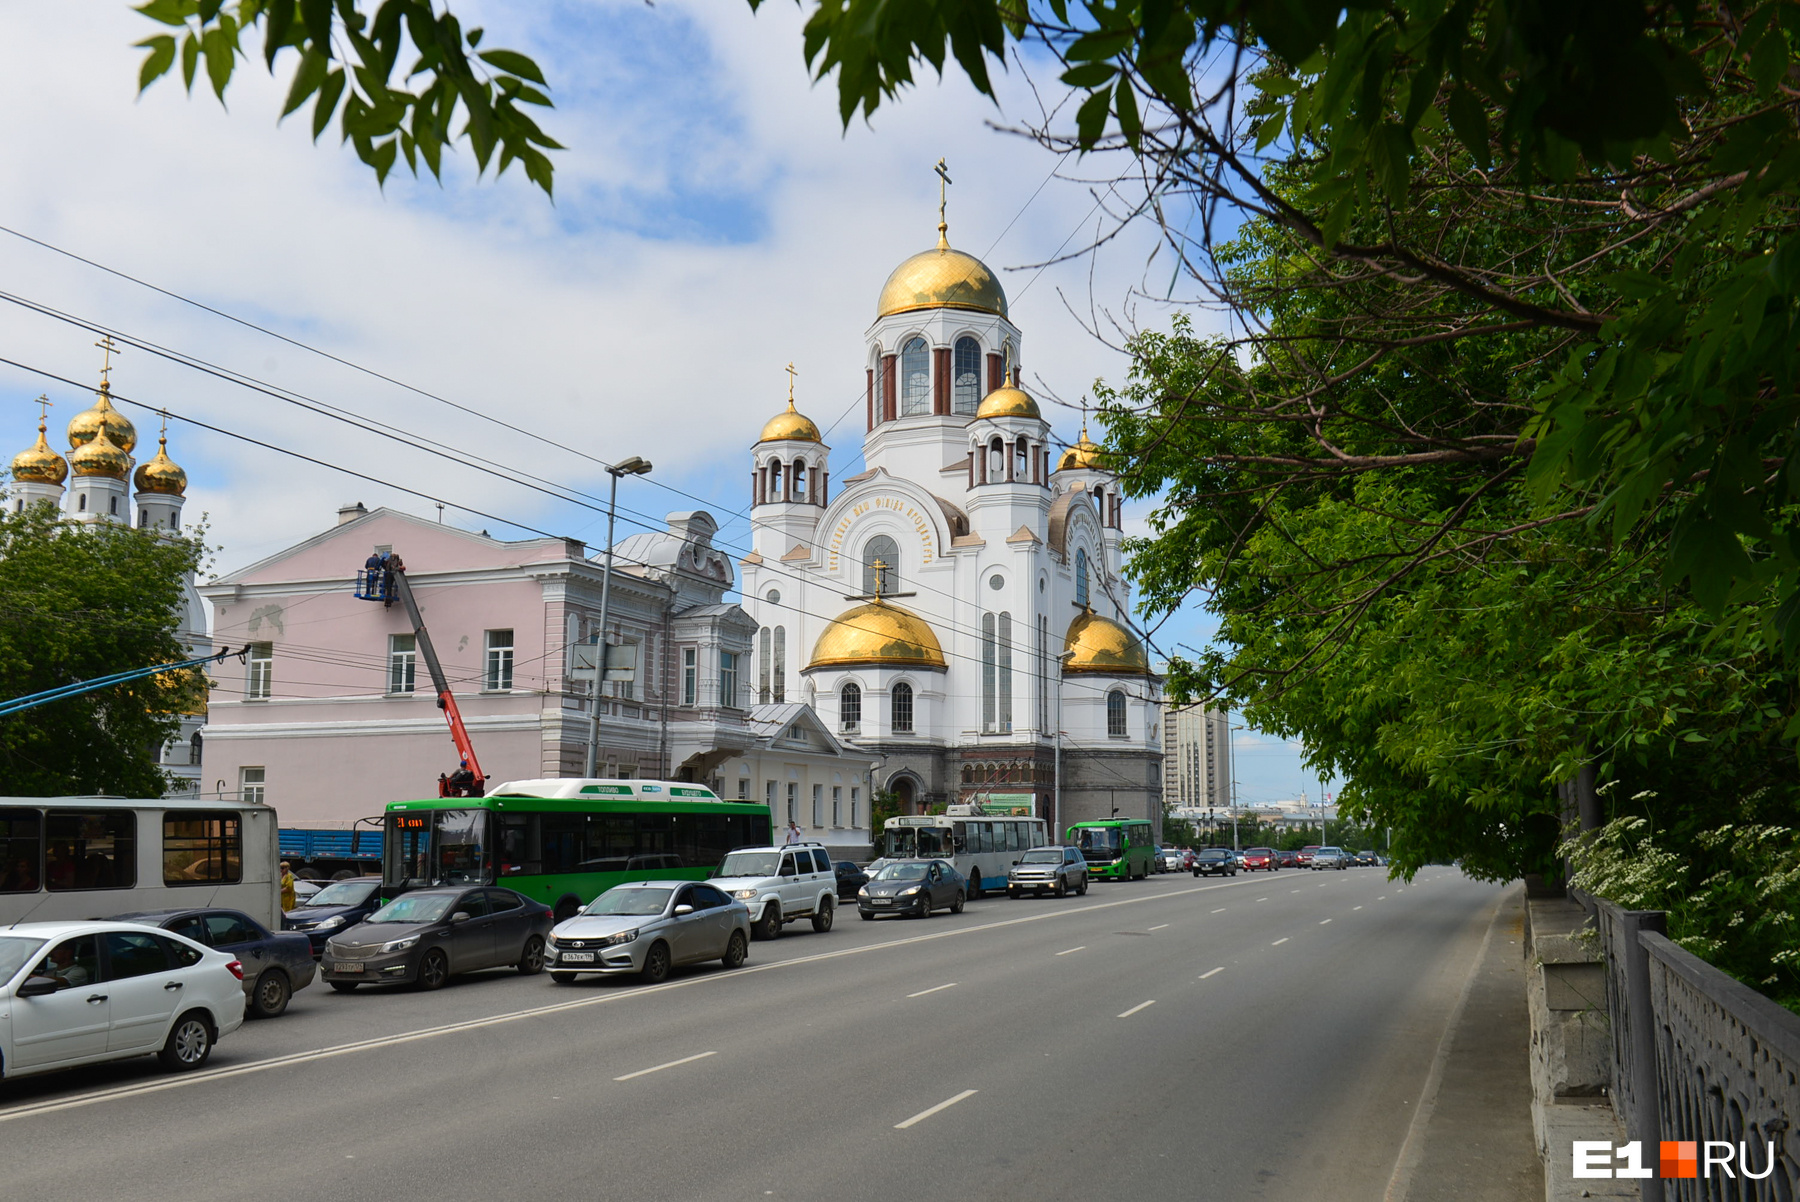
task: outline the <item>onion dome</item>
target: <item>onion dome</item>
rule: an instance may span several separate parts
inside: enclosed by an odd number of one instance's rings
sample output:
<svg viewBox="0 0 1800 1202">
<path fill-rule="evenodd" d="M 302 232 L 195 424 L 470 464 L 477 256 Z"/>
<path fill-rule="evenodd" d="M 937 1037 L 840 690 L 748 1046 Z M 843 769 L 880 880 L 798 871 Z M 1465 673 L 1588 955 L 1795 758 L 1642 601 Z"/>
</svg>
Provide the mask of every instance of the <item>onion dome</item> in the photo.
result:
<svg viewBox="0 0 1800 1202">
<path fill-rule="evenodd" d="M 134 475 L 135 488 L 140 492 L 166 495 L 179 497 L 184 495 L 187 482 L 186 472 L 166 455 L 166 436 L 159 439 L 159 450 L 152 459 L 140 465 Z"/>
<path fill-rule="evenodd" d="M 942 668 L 947 666 L 939 641 L 927 623 L 916 615 L 879 599 L 848 610 L 829 625 L 815 644 L 808 668 L 860 665 L 885 665 Z"/>
<path fill-rule="evenodd" d="M 1036 402 L 1020 387 L 1018 367 L 1013 367 L 1006 383 L 991 392 L 983 399 L 976 413 L 976 418 L 1021 417 L 1042 420 L 1041 412 Z"/>
<path fill-rule="evenodd" d="M 133 424 L 112 405 L 108 383 L 103 381 L 100 387 L 96 404 L 71 420 L 67 433 L 70 447 L 80 448 L 92 441 L 103 426 L 113 447 L 128 454 L 137 446 L 137 433 Z"/>
<path fill-rule="evenodd" d="M 1067 449 L 1060 458 L 1057 465 L 1057 471 L 1084 469 L 1089 470 L 1106 470 L 1101 462 L 1102 449 L 1088 438 L 1086 422 L 1084 418 L 1078 442 Z"/>
<path fill-rule="evenodd" d="M 18 482 L 57 485 L 62 484 L 68 475 L 69 467 L 67 461 L 49 446 L 46 435 L 47 423 L 41 418 L 37 441 L 34 447 L 20 453 L 12 461 L 11 470 L 13 479 Z"/>
<path fill-rule="evenodd" d="M 113 442 L 107 425 L 96 424 L 92 438 L 76 448 L 68 459 L 76 477 L 108 477 L 124 481 L 130 472 L 131 460 L 129 454 Z"/>
<path fill-rule="evenodd" d="M 821 431 L 813 421 L 797 411 L 792 397 L 789 397 L 787 409 L 770 420 L 764 427 L 759 438 L 758 442 L 783 441 L 806 441 L 822 443 Z"/>
<path fill-rule="evenodd" d="M 1006 295 L 993 272 L 976 257 L 951 249 L 946 238 L 947 226 L 940 221 L 938 246 L 912 256 L 895 268 L 883 286 L 877 302 L 877 317 L 915 310 L 945 308 L 974 310 L 1007 317 Z"/>
<path fill-rule="evenodd" d="M 1063 666 L 1065 674 L 1150 675 L 1150 665 L 1144 647 L 1132 632 L 1119 623 L 1095 614 L 1090 609 L 1077 617 L 1068 630 L 1065 650 L 1073 653 Z"/>
</svg>

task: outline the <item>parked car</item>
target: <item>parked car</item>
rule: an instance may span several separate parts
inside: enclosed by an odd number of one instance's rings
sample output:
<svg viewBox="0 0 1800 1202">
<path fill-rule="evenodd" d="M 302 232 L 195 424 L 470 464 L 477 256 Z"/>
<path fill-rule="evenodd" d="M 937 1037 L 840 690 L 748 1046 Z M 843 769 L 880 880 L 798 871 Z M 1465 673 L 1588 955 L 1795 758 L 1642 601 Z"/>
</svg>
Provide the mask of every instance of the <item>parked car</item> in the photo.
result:
<svg viewBox="0 0 1800 1202">
<path fill-rule="evenodd" d="M 1349 867 L 1352 857 L 1342 849 L 1334 846 L 1322 846 L 1313 853 L 1309 866 L 1312 870 L 1323 870 L 1330 869 L 1343 870 Z"/>
<path fill-rule="evenodd" d="M 865 920 L 871 920 L 878 914 L 910 914 L 916 917 L 928 917 L 933 910 L 947 907 L 953 913 L 962 913 L 967 895 L 967 880 L 947 861 L 935 859 L 897 859 L 888 861 L 858 894 L 859 915 Z"/>
<path fill-rule="evenodd" d="M 546 940 L 554 921 L 551 908 L 505 888 L 448 887 L 412 890 L 374 911 L 367 920 L 329 938 L 321 964 L 322 976 L 336 991 L 348 992 L 365 983 L 411 983 L 425 990 L 440 988 L 451 975 L 511 964 L 523 975 L 533 975 L 543 970 Z"/>
<path fill-rule="evenodd" d="M 247 997 L 248 1015 L 260 1018 L 274 1018 L 285 1011 L 293 993 L 313 983 L 316 969 L 309 940 L 301 933 L 290 931 L 270 932 L 248 915 L 236 910 L 208 908 L 138 912 L 116 915 L 108 921 L 137 923 L 161 928 L 235 958 L 243 964 L 242 988 Z"/>
<path fill-rule="evenodd" d="M 808 841 L 780 847 L 768 846 L 738 848 L 728 853 L 710 883 L 746 905 L 751 915 L 753 937 L 760 939 L 776 939 L 785 924 L 809 917 L 814 931 L 827 932 L 834 923 L 837 876 L 822 844 Z"/>
<path fill-rule="evenodd" d="M 861 869 L 851 861 L 840 861 L 834 863 L 836 897 L 840 903 L 853 903 L 857 892 L 870 878 L 869 873 Z"/>
<path fill-rule="evenodd" d="M 1206 848 L 1197 853 L 1192 873 L 1196 877 L 1207 875 L 1230 875 L 1235 876 L 1238 869 L 1236 858 L 1230 849 L 1222 848 Z"/>
<path fill-rule="evenodd" d="M 295 878 L 294 887 L 297 905 L 303 904 L 312 896 L 327 887 L 328 883 L 300 878 Z"/>
<path fill-rule="evenodd" d="M 1242 865 L 1246 871 L 1255 871 L 1259 870 L 1276 871 L 1279 867 L 1277 856 L 1272 848 L 1247 848 L 1242 855 Z"/>
<path fill-rule="evenodd" d="M 333 933 L 357 925 L 399 893 L 397 889 L 383 890 L 380 877 L 363 877 L 331 883 L 282 916 L 282 928 L 307 935 L 315 961 L 321 956 L 327 941 Z"/>
<path fill-rule="evenodd" d="M 234 957 L 170 933 L 135 924 L 90 921 L 26 923 L 0 929 L 0 1075 L 8 1078 L 154 1053 L 170 1071 L 191 1071 L 205 1064 L 217 1040 L 238 1030 L 245 1016 L 242 964 Z"/>
<path fill-rule="evenodd" d="M 574 917 L 555 925 L 544 951 L 554 982 L 572 984 L 580 974 L 620 975 L 635 973 L 648 983 L 661 983 L 675 966 L 718 958 L 728 970 L 744 964 L 752 931 L 749 907 L 708 883 L 646 881 L 617 885 L 599 896 Z"/>
<path fill-rule="evenodd" d="M 1085 858 L 1078 848 L 1047 846 L 1027 850 L 1013 865 L 1008 875 L 1007 895 L 1016 900 L 1028 891 L 1039 897 L 1048 891 L 1060 898 L 1071 892 L 1084 896 L 1088 889 L 1089 879 Z"/>
</svg>

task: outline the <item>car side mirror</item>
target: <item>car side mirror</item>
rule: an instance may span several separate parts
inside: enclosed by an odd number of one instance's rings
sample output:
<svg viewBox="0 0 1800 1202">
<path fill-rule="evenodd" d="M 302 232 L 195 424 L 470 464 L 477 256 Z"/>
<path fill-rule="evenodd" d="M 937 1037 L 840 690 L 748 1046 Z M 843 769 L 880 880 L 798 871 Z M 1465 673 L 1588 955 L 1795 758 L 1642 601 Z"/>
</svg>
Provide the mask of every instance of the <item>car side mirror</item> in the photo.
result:
<svg viewBox="0 0 1800 1202">
<path fill-rule="evenodd" d="M 52 994 L 58 991 L 61 986 L 55 979 L 43 976 L 30 976 L 22 983 L 15 992 L 15 996 L 22 997 L 31 997 Z"/>
<path fill-rule="evenodd" d="M 462 911 L 458 911 L 452 914 L 451 919 L 451 923 L 463 923 L 469 921 L 471 916 L 468 912 Z"/>
<path fill-rule="evenodd" d="M 689 904 L 684 903 L 676 906 L 673 913 L 675 917 L 680 917 L 691 914 L 695 911 L 695 907 Z"/>
</svg>

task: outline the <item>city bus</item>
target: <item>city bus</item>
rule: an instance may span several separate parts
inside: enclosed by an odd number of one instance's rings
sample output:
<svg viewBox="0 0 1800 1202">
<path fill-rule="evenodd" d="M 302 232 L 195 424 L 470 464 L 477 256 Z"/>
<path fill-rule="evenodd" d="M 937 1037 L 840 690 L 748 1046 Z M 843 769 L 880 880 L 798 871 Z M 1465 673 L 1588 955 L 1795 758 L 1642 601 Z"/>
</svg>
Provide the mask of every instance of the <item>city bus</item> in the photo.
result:
<svg viewBox="0 0 1800 1202">
<path fill-rule="evenodd" d="M 0 924 L 95 919 L 128 912 L 213 907 L 237 909 L 273 930 L 280 925 L 276 812 L 264 804 L 229 801 L 136 800 L 106 797 L 0 798 Z"/>
<path fill-rule="evenodd" d="M 1139 819 L 1108 819 L 1074 823 L 1068 827 L 1066 842 L 1082 851 L 1091 877 L 1099 879 L 1143 879 L 1155 869 L 1156 849 L 1151 822 Z"/>
<path fill-rule="evenodd" d="M 883 855 L 889 858 L 941 858 L 952 863 L 970 882 L 972 896 L 980 897 L 985 889 L 1004 890 L 1010 869 L 1024 851 L 1048 844 L 1045 820 L 1030 816 L 1028 812 L 988 813 L 977 805 L 950 805 L 944 815 L 890 817 L 883 826 Z"/>
<path fill-rule="evenodd" d="M 559 922 L 617 883 L 647 879 L 704 880 L 732 848 L 772 843 L 771 815 L 767 804 L 722 800 L 707 787 L 682 781 L 572 779 L 506 781 L 481 798 L 446 797 L 388 803 L 384 814 L 383 888 L 394 891 L 433 885 L 474 883 L 503 885 L 552 907 Z"/>
</svg>

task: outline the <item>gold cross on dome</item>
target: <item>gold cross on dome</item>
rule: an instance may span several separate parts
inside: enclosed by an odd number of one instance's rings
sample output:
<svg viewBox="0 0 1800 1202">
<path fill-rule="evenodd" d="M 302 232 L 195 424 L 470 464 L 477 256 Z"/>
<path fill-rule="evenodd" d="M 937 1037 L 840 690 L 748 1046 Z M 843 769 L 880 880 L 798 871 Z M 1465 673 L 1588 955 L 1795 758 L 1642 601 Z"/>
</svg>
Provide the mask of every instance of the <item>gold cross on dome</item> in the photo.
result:
<svg viewBox="0 0 1800 1202">
<path fill-rule="evenodd" d="M 102 387 L 109 387 L 110 358 L 113 353 L 121 353 L 119 348 L 108 333 L 101 341 L 93 344 L 103 350 Z"/>
<path fill-rule="evenodd" d="M 940 220 L 938 226 L 940 237 L 940 247 L 947 247 L 947 222 L 946 213 L 947 199 L 946 186 L 952 182 L 948 175 L 946 161 L 941 157 L 934 169 L 940 180 Z"/>
<path fill-rule="evenodd" d="M 871 565 L 874 571 L 874 595 L 876 600 L 880 599 L 882 586 L 885 574 L 889 567 L 882 559 L 878 558 Z"/>
<path fill-rule="evenodd" d="M 790 361 L 785 370 L 789 376 L 789 396 L 790 408 L 794 404 L 795 396 L 795 378 L 797 375 L 797 371 L 793 363 Z"/>
<path fill-rule="evenodd" d="M 40 404 L 40 425 L 47 423 L 47 409 L 55 404 L 48 398 L 47 394 L 41 394 L 33 403 Z"/>
</svg>

